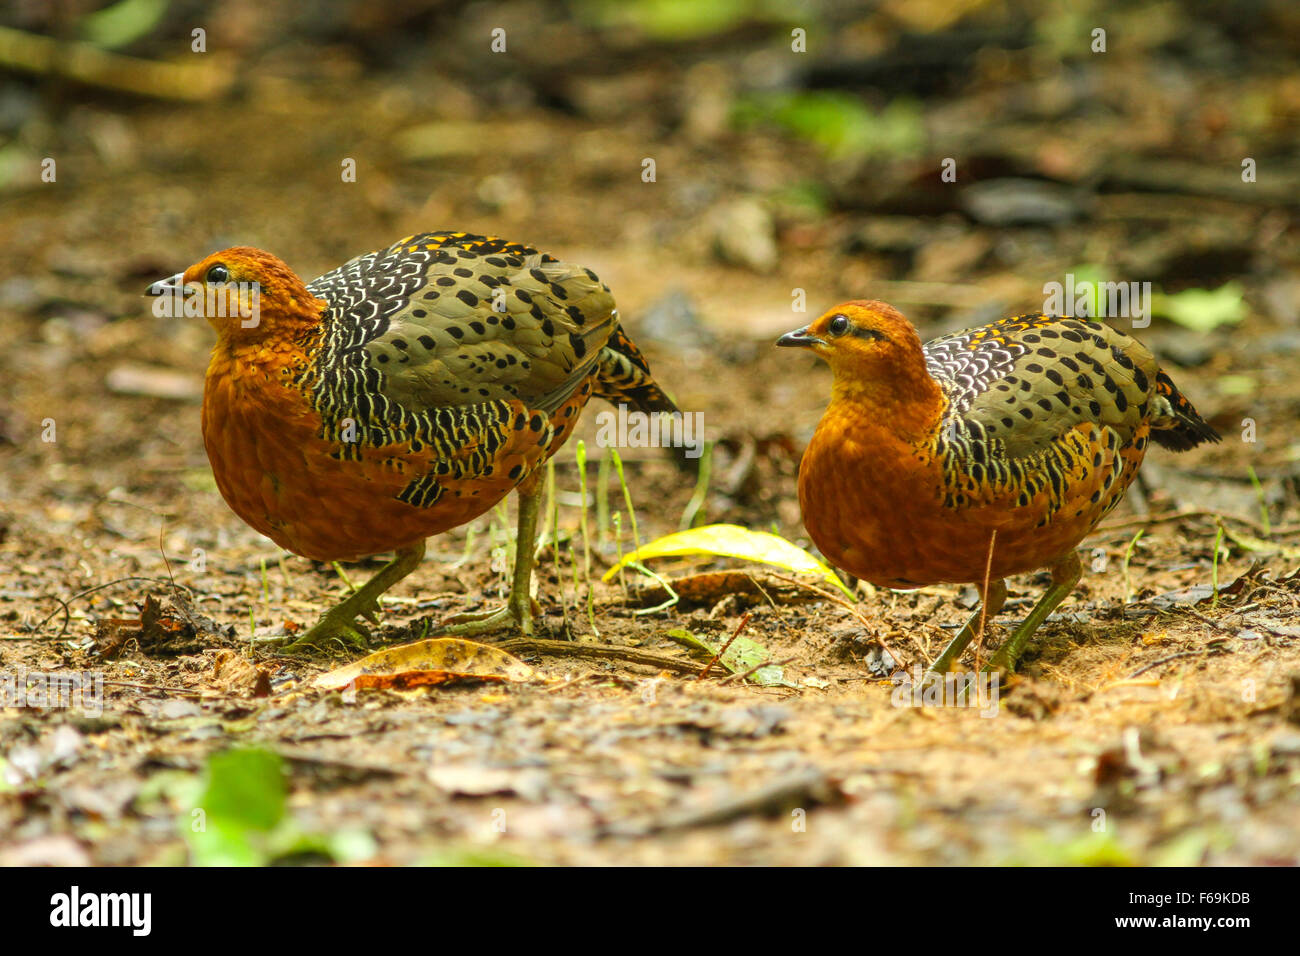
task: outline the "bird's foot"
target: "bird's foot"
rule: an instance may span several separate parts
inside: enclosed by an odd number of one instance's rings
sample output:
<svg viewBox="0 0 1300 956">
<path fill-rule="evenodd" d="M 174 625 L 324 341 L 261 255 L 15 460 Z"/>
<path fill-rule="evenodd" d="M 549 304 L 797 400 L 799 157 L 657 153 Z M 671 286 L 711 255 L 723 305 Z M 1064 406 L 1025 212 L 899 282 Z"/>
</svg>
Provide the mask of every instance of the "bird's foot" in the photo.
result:
<svg viewBox="0 0 1300 956">
<path fill-rule="evenodd" d="M 316 624 L 284 645 L 282 651 L 290 653 L 298 653 L 310 648 L 324 650 L 341 644 L 363 650 L 369 648 L 369 633 L 365 626 L 358 620 L 355 612 L 339 606 L 326 613 Z M 366 617 L 373 619 L 372 614 L 366 613 Z"/>
<path fill-rule="evenodd" d="M 1023 625 L 1014 630 L 981 669 L 983 672 L 990 673 L 995 672 L 1009 674 L 1014 672 L 1022 652 L 1033 633 L 1032 629 L 1026 629 Z"/>
<path fill-rule="evenodd" d="M 512 599 L 507 605 L 492 611 L 457 614 L 446 619 L 439 632 L 446 635 L 468 637 L 514 629 L 518 629 L 525 637 L 533 634 L 533 615 L 542 613 L 540 607 L 530 596 L 526 604 Z"/>
</svg>

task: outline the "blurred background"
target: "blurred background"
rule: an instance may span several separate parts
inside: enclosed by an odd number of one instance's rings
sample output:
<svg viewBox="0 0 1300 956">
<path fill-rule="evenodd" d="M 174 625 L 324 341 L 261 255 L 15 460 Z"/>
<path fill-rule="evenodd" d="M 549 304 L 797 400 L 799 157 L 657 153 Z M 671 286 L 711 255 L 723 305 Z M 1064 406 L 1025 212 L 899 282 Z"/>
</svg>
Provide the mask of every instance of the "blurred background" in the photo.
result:
<svg viewBox="0 0 1300 956">
<path fill-rule="evenodd" d="M 450 228 L 516 239 L 593 268 L 613 289 L 626 324 L 681 407 L 702 413 L 712 452 L 703 477 L 658 450 L 624 450 L 643 540 L 693 522 L 733 521 L 806 543 L 794 490 L 799 455 L 826 402 L 830 376 L 812 357 L 771 348 L 775 337 L 851 296 L 886 299 L 912 318 L 925 337 L 1043 307 L 1047 282 L 1151 282 L 1153 322 L 1138 333 L 1226 441 L 1180 457 L 1154 452 L 1113 522 L 1091 540 L 1092 569 L 1066 614 L 1107 617 L 1108 641 L 1077 648 L 1061 684 L 1090 690 L 1131 670 L 1124 607 L 1133 597 L 1165 594 L 1165 608 L 1205 596 L 1261 558 L 1294 566 L 1300 483 L 1300 6 L 1292 0 L 1031 3 L 1014 0 L 942 0 L 796 3 L 773 0 L 524 0 L 512 3 L 340 0 L 9 0 L 0 11 L 0 623 L 5 637 L 99 634 L 138 605 L 146 585 L 121 582 L 77 599 L 64 619 L 56 601 L 129 575 L 175 576 L 231 637 L 310 622 L 341 587 L 333 571 L 278 552 L 226 509 L 213 484 L 199 434 L 199 402 L 212 334 L 206 323 L 154 317 L 142 289 L 231 244 L 265 247 L 307 279 L 413 232 Z M 414 628 L 451 610 L 499 599 L 509 524 L 503 512 L 430 542 L 430 559 L 394 592 L 389 621 Z M 748 632 L 836 687 L 844 725 L 891 711 L 865 694 L 861 647 L 833 636 L 826 616 L 758 602 Z M 893 648 L 937 647 L 963 613 L 955 589 L 863 599 Z M 998 809 L 1016 792 L 1043 797 L 1010 821 L 1058 811 L 1058 791 L 1038 789 L 1039 750 L 995 768 L 968 763 L 963 785 Z M 602 639 L 640 643 L 687 607 L 635 619 L 619 589 L 596 583 Z M 112 664 L 119 679 L 175 684 L 210 665 L 175 656 Z M 952 822 L 954 761 L 979 748 L 962 744 L 914 764 L 935 779 L 936 820 Z M 1229 862 L 1294 859 L 1294 827 L 1245 833 Z M 556 457 L 562 525 L 573 528 L 580 502 L 572 447 Z M 735 597 L 689 612 L 700 631 L 736 628 Z M 69 641 L 24 642 L 27 666 L 67 666 Z M 552 627 L 579 588 L 543 575 L 540 592 Z M 1102 695 L 1073 727 L 1090 741 L 1114 714 Z M 1227 692 L 1186 703 L 1189 721 L 1216 719 Z M 828 710 L 789 745 L 808 754 L 824 740 Z M 919 859 L 971 859 L 936 839 Z M 586 610 L 564 613 L 563 627 L 587 637 Z M 1178 511 L 1180 521 L 1148 526 L 1133 514 Z M 1243 750 L 1241 778 L 1271 785 Z M 847 843 L 824 831 L 826 860 Z M 637 782 L 629 807 L 659 791 Z M 1236 802 L 1222 812 L 1236 834 L 1241 813 Z M 1066 768 L 1081 758 L 1068 748 L 1053 755 Z M 96 861 L 138 860 L 132 847 Z M 1236 516 L 1225 537 L 1213 512 Z M 970 840 L 995 838 L 981 823 Z"/>
</svg>

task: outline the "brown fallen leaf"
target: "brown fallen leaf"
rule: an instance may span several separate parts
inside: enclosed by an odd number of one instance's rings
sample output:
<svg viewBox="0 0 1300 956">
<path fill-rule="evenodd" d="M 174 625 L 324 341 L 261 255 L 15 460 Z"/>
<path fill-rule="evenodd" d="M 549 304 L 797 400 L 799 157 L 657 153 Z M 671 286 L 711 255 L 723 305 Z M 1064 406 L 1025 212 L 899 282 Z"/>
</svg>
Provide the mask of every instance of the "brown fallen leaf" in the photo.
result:
<svg viewBox="0 0 1300 956">
<path fill-rule="evenodd" d="M 212 677 L 213 687 L 225 693 L 263 697 L 269 696 L 271 687 L 269 674 L 233 650 L 220 650 L 214 657 Z"/>
<path fill-rule="evenodd" d="M 353 663 L 317 676 L 308 682 L 307 686 L 322 689 L 341 689 L 348 686 L 401 689 L 467 679 L 496 681 L 525 682 L 536 679 L 536 671 L 518 659 L 496 647 L 456 638 L 434 638 L 379 651 Z"/>
<path fill-rule="evenodd" d="M 140 642 L 141 650 L 151 656 L 166 656 L 193 653 L 224 642 L 224 637 L 215 622 L 195 609 L 187 596 L 178 589 L 158 598 L 146 593 L 141 610 L 141 627 Z"/>
<path fill-rule="evenodd" d="M 670 583 L 683 605 L 712 605 L 726 596 L 736 594 L 760 600 L 768 598 L 778 603 L 788 603 L 823 600 L 819 595 L 753 572 L 733 570 L 720 570 L 700 573 L 673 578 Z M 660 604 L 670 596 L 662 585 L 648 585 L 634 589 L 634 596 L 642 605 Z"/>
</svg>

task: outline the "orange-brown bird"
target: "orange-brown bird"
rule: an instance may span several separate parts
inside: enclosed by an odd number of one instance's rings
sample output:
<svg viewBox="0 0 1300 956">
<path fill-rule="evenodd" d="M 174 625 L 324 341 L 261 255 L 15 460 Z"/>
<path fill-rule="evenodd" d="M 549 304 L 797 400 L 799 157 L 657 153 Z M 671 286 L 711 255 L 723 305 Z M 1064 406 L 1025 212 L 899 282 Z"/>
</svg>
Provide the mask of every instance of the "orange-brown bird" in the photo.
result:
<svg viewBox="0 0 1300 956">
<path fill-rule="evenodd" d="M 506 608 L 443 630 L 469 635 L 511 625 L 531 633 L 530 581 L 537 529 L 540 467 L 564 443 L 592 395 L 648 412 L 677 411 L 655 382 L 643 357 L 621 330 L 612 294 L 593 272 L 518 243 L 455 231 L 411 236 L 304 284 L 283 261 L 257 248 L 237 247 L 215 253 L 147 291 L 185 301 L 186 314 L 203 314 L 218 333 L 205 381 L 202 417 L 204 442 L 218 488 L 230 507 L 252 527 L 293 553 L 331 563 L 396 550 L 396 558 L 290 646 L 319 645 L 336 637 L 362 643 L 357 617 L 372 616 L 383 593 L 419 565 L 427 537 L 469 522 L 518 488 L 520 498 L 512 588 Z"/>
<path fill-rule="evenodd" d="M 1074 588 L 1082 573 L 1076 546 L 1119 501 L 1138 470 L 1151 440 L 1176 452 L 1219 439 L 1137 339 L 1094 320 L 1027 314 L 922 343 L 913 325 L 892 306 L 876 301 L 852 301 L 831 309 L 811 324 L 782 336 L 777 345 L 810 349 L 829 363 L 833 374 L 831 400 L 802 459 L 797 486 L 805 525 L 813 541 L 832 564 L 875 585 L 903 590 L 943 582 L 976 584 L 988 621 L 1001 610 L 1007 595 L 1004 577 L 1049 567 L 1052 586 L 989 661 L 989 669 L 1012 669 L 1031 635 Z M 947 672 L 978 631 L 979 608 L 931 667 Z"/>
</svg>

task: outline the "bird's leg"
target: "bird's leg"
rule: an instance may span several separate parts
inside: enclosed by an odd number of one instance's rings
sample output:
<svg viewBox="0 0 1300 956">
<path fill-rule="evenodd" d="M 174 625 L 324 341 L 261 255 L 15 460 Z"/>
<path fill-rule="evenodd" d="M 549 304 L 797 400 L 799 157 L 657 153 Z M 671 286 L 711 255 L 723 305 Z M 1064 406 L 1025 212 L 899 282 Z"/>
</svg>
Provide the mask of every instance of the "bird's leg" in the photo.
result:
<svg viewBox="0 0 1300 956">
<path fill-rule="evenodd" d="M 1001 610 L 1007 598 L 1007 589 L 1004 579 L 994 579 L 989 582 L 988 590 L 982 597 L 980 605 L 939 656 L 930 666 L 929 671 L 936 674 L 947 674 L 979 631 L 981 619 L 988 625 Z"/>
<path fill-rule="evenodd" d="M 1082 574 L 1082 566 L 1076 551 L 1072 549 L 1051 567 L 1052 584 L 1024 621 L 1016 628 L 984 667 L 985 671 L 1013 671 L 1023 649 L 1037 629 L 1056 608 L 1074 589 Z"/>
<path fill-rule="evenodd" d="M 378 605 L 378 598 L 396 583 L 411 573 L 423 559 L 425 551 L 425 541 L 397 552 L 395 558 L 374 575 L 368 582 L 324 614 L 317 624 L 285 646 L 285 650 L 295 651 L 307 646 L 324 647 L 329 640 L 342 640 L 363 648 L 368 644 L 365 630 L 357 621 L 357 617 L 370 614 Z"/>
<path fill-rule="evenodd" d="M 539 471 L 535 473 L 518 486 L 518 518 L 516 540 L 516 551 L 511 590 L 506 606 L 495 611 L 478 615 L 456 615 L 448 619 L 448 625 L 441 628 L 443 634 L 470 636 L 516 627 L 526 636 L 533 633 L 532 621 L 534 604 L 531 597 L 531 579 L 536 549 L 536 542 L 541 501 L 541 483 L 537 478 Z"/>
</svg>

